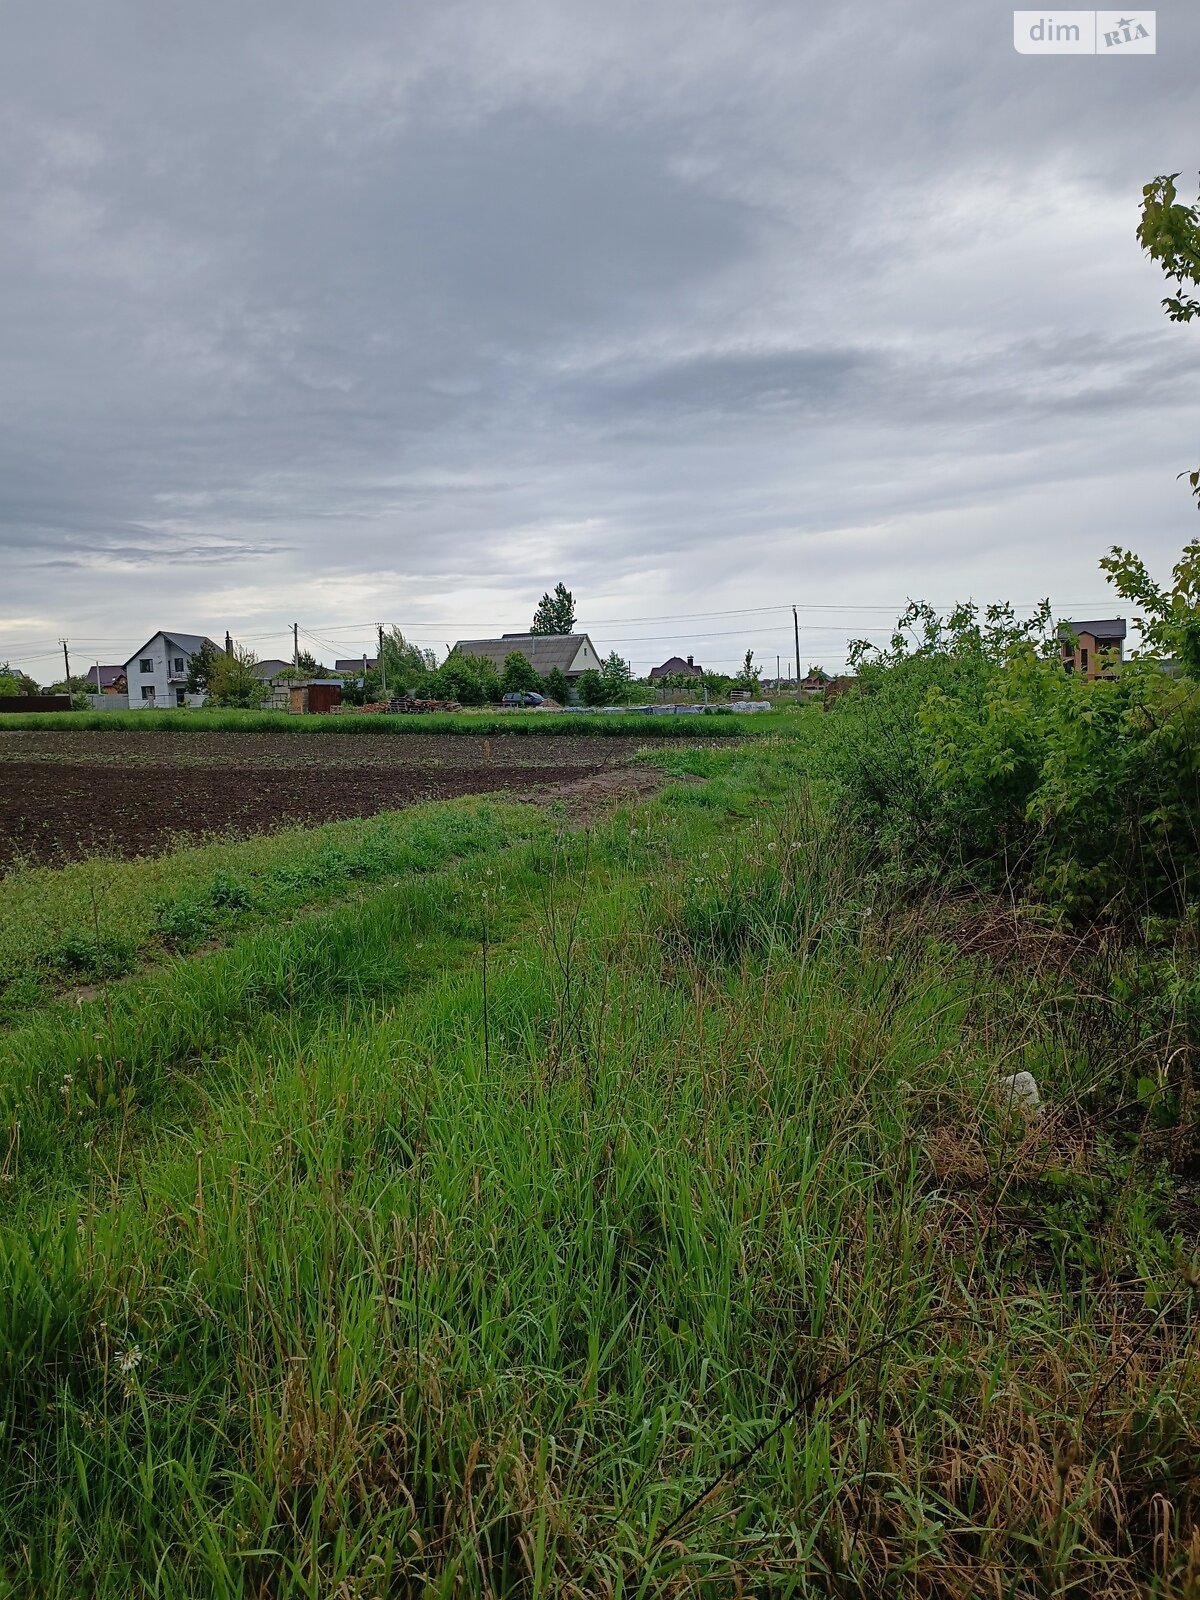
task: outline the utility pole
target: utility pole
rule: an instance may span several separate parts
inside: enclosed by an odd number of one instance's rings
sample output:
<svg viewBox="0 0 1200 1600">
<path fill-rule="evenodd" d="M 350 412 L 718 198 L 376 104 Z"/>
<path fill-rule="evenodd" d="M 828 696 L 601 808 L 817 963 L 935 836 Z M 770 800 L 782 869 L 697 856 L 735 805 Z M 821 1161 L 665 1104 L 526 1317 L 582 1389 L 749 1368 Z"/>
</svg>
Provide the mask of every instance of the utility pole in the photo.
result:
<svg viewBox="0 0 1200 1600">
<path fill-rule="evenodd" d="M 68 642 L 66 638 L 60 639 L 63 649 L 67 692 L 69 696 L 71 691 L 69 659 L 68 650 Z"/>
<path fill-rule="evenodd" d="M 293 658 L 293 668 L 298 671 L 299 667 L 298 625 L 298 623 L 294 621 L 293 626 L 294 651 Z"/>
<path fill-rule="evenodd" d="M 384 657 L 384 636 L 382 623 L 377 625 L 378 631 L 378 663 L 381 681 L 381 694 L 386 696 L 387 687 Z"/>
<path fill-rule="evenodd" d="M 793 614 L 795 638 L 795 645 L 796 667 L 795 675 L 796 681 L 796 692 L 799 693 L 799 685 L 800 677 L 799 670 L 800 650 L 797 607 L 793 605 Z"/>
<path fill-rule="evenodd" d="M 777 653 L 776 691 L 777 695 L 780 691 L 781 678 L 780 675 L 780 655 Z"/>
</svg>

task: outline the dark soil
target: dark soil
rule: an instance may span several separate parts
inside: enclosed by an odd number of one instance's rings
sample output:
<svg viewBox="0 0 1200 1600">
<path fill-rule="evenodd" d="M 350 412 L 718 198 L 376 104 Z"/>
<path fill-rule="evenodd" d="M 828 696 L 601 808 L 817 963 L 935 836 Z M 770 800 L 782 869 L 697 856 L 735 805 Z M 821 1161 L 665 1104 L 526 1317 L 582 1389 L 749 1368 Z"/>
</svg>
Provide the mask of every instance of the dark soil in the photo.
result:
<svg viewBox="0 0 1200 1600">
<path fill-rule="evenodd" d="M 131 856 L 160 853 L 190 839 L 220 834 L 268 833 L 289 826 L 366 816 L 426 800 L 489 792 L 581 800 L 584 793 L 636 791 L 646 779 L 628 768 L 629 756 L 653 741 L 607 737 L 595 740 L 529 736 L 373 738 L 331 734 L 301 738 L 246 733 L 0 733 L 0 869 L 20 860 L 49 863 L 96 854 Z"/>
</svg>

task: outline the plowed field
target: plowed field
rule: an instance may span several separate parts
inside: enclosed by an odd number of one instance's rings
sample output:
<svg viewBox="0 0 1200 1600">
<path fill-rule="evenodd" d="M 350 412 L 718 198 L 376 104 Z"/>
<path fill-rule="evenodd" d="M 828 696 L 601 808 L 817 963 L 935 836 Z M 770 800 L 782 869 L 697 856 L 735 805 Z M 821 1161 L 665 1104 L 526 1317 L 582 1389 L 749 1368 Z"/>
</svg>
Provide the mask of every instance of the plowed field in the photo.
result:
<svg viewBox="0 0 1200 1600">
<path fill-rule="evenodd" d="M 535 796 L 619 773 L 647 740 L 612 737 L 593 740 L 530 736 L 467 737 L 422 735 L 385 738 L 332 734 L 302 738 L 250 733 L 5 732 L 0 733 L 0 868 L 20 859 L 47 863 L 98 853 L 132 856 L 158 853 L 186 840 L 210 835 L 267 833 L 288 826 L 364 816 L 426 800 L 489 792 Z"/>
</svg>

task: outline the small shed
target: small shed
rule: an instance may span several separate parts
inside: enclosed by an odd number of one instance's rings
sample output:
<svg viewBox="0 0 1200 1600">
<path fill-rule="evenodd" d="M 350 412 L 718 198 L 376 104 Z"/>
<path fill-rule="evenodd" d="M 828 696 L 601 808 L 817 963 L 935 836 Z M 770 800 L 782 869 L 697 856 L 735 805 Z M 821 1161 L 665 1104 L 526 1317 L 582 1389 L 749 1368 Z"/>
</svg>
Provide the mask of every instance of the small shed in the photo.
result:
<svg viewBox="0 0 1200 1600">
<path fill-rule="evenodd" d="M 297 714 L 327 714 L 342 702 L 342 684 L 340 679 L 313 679 L 292 684 L 290 692 L 290 711 Z"/>
</svg>

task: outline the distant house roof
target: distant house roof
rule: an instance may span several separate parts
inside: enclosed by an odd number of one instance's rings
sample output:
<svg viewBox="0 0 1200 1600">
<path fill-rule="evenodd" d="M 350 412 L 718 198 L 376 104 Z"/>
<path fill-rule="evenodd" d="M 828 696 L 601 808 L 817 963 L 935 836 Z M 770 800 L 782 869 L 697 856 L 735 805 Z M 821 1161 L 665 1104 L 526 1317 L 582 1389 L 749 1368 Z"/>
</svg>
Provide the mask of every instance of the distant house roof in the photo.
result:
<svg viewBox="0 0 1200 1600">
<path fill-rule="evenodd" d="M 1112 639 L 1125 639 L 1127 632 L 1127 625 L 1124 617 L 1098 620 L 1065 621 L 1059 624 L 1058 637 L 1063 640 L 1082 633 L 1087 633 L 1097 638 Z"/>
<path fill-rule="evenodd" d="M 334 670 L 338 673 L 361 673 L 363 670 L 364 656 L 359 656 L 354 658 L 342 659 L 337 659 L 334 664 Z M 365 659 L 367 671 L 374 671 L 378 664 L 376 657 L 367 656 Z"/>
<path fill-rule="evenodd" d="M 697 677 L 702 675 L 703 669 L 690 658 L 685 659 L 675 654 L 658 667 L 652 668 L 648 675 L 650 682 L 669 676 L 682 675 Z"/>
<path fill-rule="evenodd" d="M 589 669 L 599 669 L 602 663 L 588 634 L 544 635 L 517 633 L 491 639 L 461 640 L 455 644 L 454 650 L 464 655 L 489 659 L 500 672 L 508 655 L 515 652 L 524 655 L 542 676 L 557 669 L 570 679 Z"/>
<path fill-rule="evenodd" d="M 101 691 L 114 686 L 117 681 L 126 677 L 125 665 L 121 664 L 107 665 L 101 664 L 97 668 L 95 664 L 86 672 L 86 681 L 97 686 Z M 99 674 L 99 681 L 97 685 L 97 670 Z"/>
<path fill-rule="evenodd" d="M 293 663 L 280 659 L 269 659 L 255 663 L 251 669 L 255 677 L 265 681 L 275 678 L 281 673 L 291 669 Z"/>
<path fill-rule="evenodd" d="M 124 664 L 126 666 L 132 661 L 138 659 L 142 653 L 161 633 L 167 643 L 178 647 L 187 655 L 195 655 L 206 643 L 214 650 L 218 648 L 214 641 L 204 636 L 165 630 L 157 630 L 138 650 L 134 651 Z"/>
</svg>

